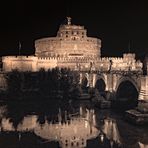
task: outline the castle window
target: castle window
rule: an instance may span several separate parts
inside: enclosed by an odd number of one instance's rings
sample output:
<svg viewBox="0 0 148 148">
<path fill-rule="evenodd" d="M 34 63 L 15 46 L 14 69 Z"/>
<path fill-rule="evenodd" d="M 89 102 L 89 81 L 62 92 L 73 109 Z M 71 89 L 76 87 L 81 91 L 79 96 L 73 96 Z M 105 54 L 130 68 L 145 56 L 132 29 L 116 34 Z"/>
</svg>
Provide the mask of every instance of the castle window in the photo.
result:
<svg viewBox="0 0 148 148">
<path fill-rule="evenodd" d="M 77 35 L 77 32 L 75 30 L 74 35 Z"/>
<path fill-rule="evenodd" d="M 66 35 L 66 38 L 68 38 L 68 35 Z"/>
<path fill-rule="evenodd" d="M 66 34 L 68 34 L 68 31 L 66 31 Z"/>
</svg>

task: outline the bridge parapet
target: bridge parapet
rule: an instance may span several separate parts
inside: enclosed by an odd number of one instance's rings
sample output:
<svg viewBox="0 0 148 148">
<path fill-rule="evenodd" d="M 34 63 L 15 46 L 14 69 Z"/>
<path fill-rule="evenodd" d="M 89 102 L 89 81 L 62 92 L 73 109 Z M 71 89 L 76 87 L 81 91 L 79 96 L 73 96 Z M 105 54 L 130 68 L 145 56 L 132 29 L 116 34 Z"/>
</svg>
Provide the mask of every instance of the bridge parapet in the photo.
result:
<svg viewBox="0 0 148 148">
<path fill-rule="evenodd" d="M 142 76 L 141 79 L 141 87 L 139 97 L 140 100 L 144 100 L 148 101 L 148 76 Z"/>
<path fill-rule="evenodd" d="M 109 70 L 115 70 L 119 71 L 117 70 L 126 71 L 130 70 L 133 71 L 142 71 L 143 64 L 142 63 L 140 60 L 136 60 L 135 58 L 135 54 L 127 53 L 129 54 L 123 54 L 123 57 L 105 57 L 101 58 L 101 59 L 98 64 L 99 66 L 100 64 L 100 67 L 98 66 L 100 68 L 102 67 L 103 69 L 105 65 L 108 65 Z"/>
</svg>

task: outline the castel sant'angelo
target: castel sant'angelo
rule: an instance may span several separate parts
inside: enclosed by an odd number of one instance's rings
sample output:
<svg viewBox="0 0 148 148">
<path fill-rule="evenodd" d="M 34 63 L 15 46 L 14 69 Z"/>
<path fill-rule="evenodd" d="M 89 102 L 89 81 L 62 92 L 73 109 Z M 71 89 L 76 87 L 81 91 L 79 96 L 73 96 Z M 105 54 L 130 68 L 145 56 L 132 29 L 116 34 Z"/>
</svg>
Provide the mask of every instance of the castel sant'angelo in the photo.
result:
<svg viewBox="0 0 148 148">
<path fill-rule="evenodd" d="M 84 77 L 88 80 L 87 86 L 95 88 L 97 83 L 100 79 L 104 81 L 105 86 L 105 90 L 111 92 L 118 92 L 121 83 L 128 82 L 135 88 L 140 99 L 144 99 L 148 100 L 148 76 L 143 74 L 143 65 L 141 61 L 135 59 L 135 53 L 124 53 L 122 57 L 101 57 L 101 40 L 97 38 L 87 36 L 87 31 L 84 26 L 74 25 L 71 22 L 71 18 L 67 16 L 67 23 L 60 25 L 58 32 L 56 37 L 50 37 L 39 39 L 35 41 L 35 51 L 34 55 L 26 56 L 21 55 L 13 56 L 2 56 L 2 70 L 1 74 L 0 79 L 4 81 L 4 83 L 1 83 L 3 89 L 5 82 L 5 78 L 4 75 L 16 69 L 19 71 L 24 72 L 28 71 L 31 72 L 37 72 L 43 69 L 46 71 L 55 67 L 62 68 L 68 68 L 75 71 L 79 71 L 80 77 L 80 85 Z M 148 63 L 147 66 L 147 74 L 148 72 Z"/>
<path fill-rule="evenodd" d="M 20 56 L 22 55 L 14 56 L 6 56 L 2 57 L 3 69 L 4 72 L 8 72 L 14 70 L 12 69 L 17 69 L 20 71 L 34 71 L 32 72 L 39 71 L 42 67 L 46 70 L 56 67 L 66 67 L 75 70 L 87 70 L 91 69 L 107 71 L 110 69 L 115 70 L 128 70 L 130 69 L 134 71 L 135 70 L 140 70 L 141 72 L 142 64 L 140 61 L 136 61 L 135 56 L 135 54 L 127 53 L 129 54 L 123 54 L 123 57 L 101 57 L 101 40 L 97 38 L 87 36 L 87 30 L 83 27 L 85 26 L 73 25 L 71 22 L 71 18 L 67 16 L 67 24 L 62 25 L 60 26 L 56 37 L 51 37 L 39 39 L 35 41 L 35 55 L 27 56 Z"/>
</svg>

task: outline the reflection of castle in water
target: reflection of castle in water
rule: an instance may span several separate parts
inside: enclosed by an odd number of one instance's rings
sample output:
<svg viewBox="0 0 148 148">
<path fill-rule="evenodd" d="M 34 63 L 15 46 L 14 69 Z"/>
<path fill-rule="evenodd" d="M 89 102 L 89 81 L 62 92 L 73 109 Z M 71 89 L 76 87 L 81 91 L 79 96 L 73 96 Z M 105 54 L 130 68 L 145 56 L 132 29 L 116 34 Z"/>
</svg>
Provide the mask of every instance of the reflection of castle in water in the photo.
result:
<svg viewBox="0 0 148 148">
<path fill-rule="evenodd" d="M 79 117 L 78 118 L 74 118 L 70 120 L 70 123 L 58 124 L 60 123 L 54 124 L 48 124 L 46 121 L 45 124 L 41 127 L 42 126 L 37 126 L 39 127 L 35 128 L 34 132 L 38 135 L 45 139 L 56 141 L 58 141 L 62 147 L 85 147 L 86 145 L 86 141 L 89 139 L 95 138 L 98 134 L 99 131 L 92 125 L 91 125 L 89 121 L 88 122 L 85 118 Z"/>
<path fill-rule="evenodd" d="M 62 120 L 62 116 L 60 116 L 60 109 L 58 117 L 59 121 L 58 122 L 53 124 L 51 121 L 49 124 L 47 120 L 45 120 L 45 123 L 41 125 L 38 121 L 38 116 L 34 115 L 31 115 L 24 117 L 23 121 L 19 124 L 18 123 L 17 129 L 14 128 L 12 122 L 4 117 L 2 118 L 1 125 L 1 131 L 14 131 L 21 132 L 32 131 L 38 136 L 49 141 L 58 141 L 61 146 L 64 147 L 85 147 L 87 143 L 86 141 L 89 139 L 90 139 L 94 138 L 98 136 L 99 132 L 95 126 L 94 124 L 96 123 L 95 119 L 95 115 L 93 110 L 87 110 L 86 114 L 84 115 L 82 115 L 82 108 L 80 108 L 80 113 L 77 115 L 70 115 L 70 119 L 64 122 L 65 123 L 61 122 Z"/>
<path fill-rule="evenodd" d="M 117 122 L 107 119 L 104 120 L 104 125 L 101 129 L 97 129 L 96 126 L 96 118 L 95 113 L 93 109 L 89 110 L 88 109 L 84 110 L 80 107 L 80 112 L 76 115 L 68 115 L 66 116 L 70 116 L 70 118 L 66 120 L 64 118 L 64 122 L 62 122 L 62 117 L 60 116 L 61 112 L 59 109 L 58 121 L 59 119 L 59 121 L 55 123 L 50 122 L 50 124 L 47 119 L 46 119 L 44 124 L 39 124 L 37 115 L 29 115 L 24 117 L 22 121 L 18 125 L 16 129 L 13 127 L 13 123 L 11 122 L 9 118 L 7 118 L 3 117 L 1 121 L 1 131 L 8 131 L 6 132 L 12 131 L 16 131 L 20 133 L 23 132 L 28 132 L 32 131 L 33 132 L 38 136 L 49 141 L 58 141 L 62 148 L 63 147 L 86 147 L 87 143 L 87 140 L 96 138 L 99 135 L 103 143 L 105 137 L 108 139 L 117 143 L 121 143 L 120 138 L 116 123 Z M 19 139 L 21 139 L 21 136 L 19 136 Z"/>
<path fill-rule="evenodd" d="M 111 146 L 113 143 L 114 142 L 120 144 L 121 144 L 121 139 L 118 128 L 116 122 L 116 120 L 110 119 L 105 119 L 104 121 L 103 132 L 106 136 L 107 139 L 110 139 Z"/>
<path fill-rule="evenodd" d="M 143 139 L 147 137 L 147 133 L 146 135 L 142 133 L 137 135 L 134 131 L 134 135 L 130 135 L 131 140 L 128 144 L 126 140 L 129 138 L 122 137 L 122 132 L 120 126 L 118 128 L 118 125 L 115 119 L 107 117 L 103 121 L 103 123 L 101 119 L 101 124 L 99 124 L 98 119 L 98 117 L 96 117 L 96 112 L 92 109 L 88 110 L 81 107 L 80 108 L 78 113 L 74 114 L 66 114 L 63 118 L 62 112 L 59 108 L 58 119 L 56 123 L 52 120 L 50 121 L 46 118 L 45 122 L 41 124 L 39 121 L 40 116 L 36 115 L 28 115 L 23 117 L 23 118 L 16 127 L 14 126 L 15 118 L 13 121 L 12 118 L 8 118 L 8 114 L 7 107 L 5 106 L 0 106 L 0 130 L 1 136 L 6 133 L 10 133 L 10 135 L 13 133 L 17 133 L 18 142 L 19 141 L 23 140 L 24 137 L 23 137 L 25 133 L 32 133 L 38 137 L 42 138 L 45 142 L 49 143 L 47 142 L 55 141 L 59 143 L 62 148 L 65 147 L 71 148 L 74 147 L 80 148 L 78 147 L 86 147 L 90 140 L 92 141 L 97 140 L 97 144 L 99 148 L 100 147 L 104 145 L 106 145 L 106 147 L 120 147 L 124 146 L 129 148 L 133 147 L 143 148 L 147 148 L 147 143 Z M 127 135 L 129 128 L 128 130 L 128 126 L 123 132 Z"/>
</svg>

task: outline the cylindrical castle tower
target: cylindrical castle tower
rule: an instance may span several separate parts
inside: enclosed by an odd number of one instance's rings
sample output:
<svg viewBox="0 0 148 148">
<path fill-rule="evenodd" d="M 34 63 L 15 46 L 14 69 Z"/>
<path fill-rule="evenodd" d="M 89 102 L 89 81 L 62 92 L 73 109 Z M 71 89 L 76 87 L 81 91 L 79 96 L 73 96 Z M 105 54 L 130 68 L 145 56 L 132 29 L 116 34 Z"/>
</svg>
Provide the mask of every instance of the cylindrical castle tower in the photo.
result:
<svg viewBox="0 0 148 148">
<path fill-rule="evenodd" d="M 35 41 L 35 46 L 36 50 L 35 55 L 38 57 L 50 57 L 69 58 L 76 58 L 74 57 L 81 58 L 85 58 L 94 60 L 95 59 L 100 57 L 101 40 L 96 38 L 91 37 L 87 37 L 87 30 L 83 27 L 85 26 L 72 25 L 71 22 L 71 18 L 69 17 L 67 17 L 67 24 L 61 25 L 57 33 L 57 35 L 56 37 L 52 37 L 39 39 Z"/>
</svg>

